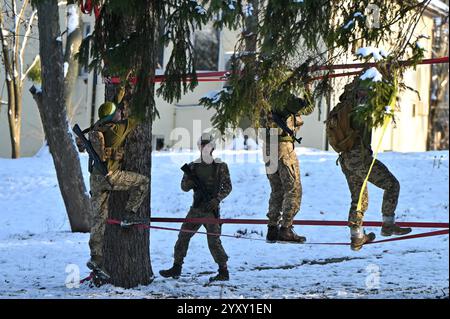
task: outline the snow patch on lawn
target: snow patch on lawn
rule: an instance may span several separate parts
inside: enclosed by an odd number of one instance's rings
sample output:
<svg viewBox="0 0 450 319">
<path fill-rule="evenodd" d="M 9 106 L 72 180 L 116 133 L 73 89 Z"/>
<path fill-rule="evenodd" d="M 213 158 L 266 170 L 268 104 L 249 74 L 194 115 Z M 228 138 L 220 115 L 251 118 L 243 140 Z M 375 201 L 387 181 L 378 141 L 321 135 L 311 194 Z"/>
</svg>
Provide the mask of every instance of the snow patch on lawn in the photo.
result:
<svg viewBox="0 0 450 319">
<path fill-rule="evenodd" d="M 151 252 L 153 269 L 157 279 L 150 285 L 133 289 L 116 288 L 109 285 L 99 288 L 89 288 L 87 283 L 71 289 L 66 287 L 67 276 L 85 277 L 89 272 L 85 264 L 89 257 L 88 234 L 72 234 L 58 186 L 51 155 L 45 146 L 36 157 L 13 160 L 0 158 L 0 198 L 2 226 L 0 232 L 0 298 L 286 298 L 448 298 L 449 250 L 448 235 L 365 246 L 360 252 L 353 252 L 346 246 L 315 246 L 312 242 L 347 242 L 349 234 L 347 227 L 329 227 L 295 226 L 297 233 L 305 235 L 309 241 L 304 245 L 275 244 L 243 239 L 223 238 L 222 242 L 229 257 L 230 281 L 222 284 L 207 285 L 208 278 L 218 270 L 210 254 L 205 236 L 198 234 L 192 238 L 181 278 L 177 280 L 160 278 L 158 272 L 171 266 L 173 261 L 173 247 L 177 238 L 177 232 L 151 230 Z M 449 151 L 417 153 L 383 153 L 379 156 L 401 183 L 401 192 L 396 215 L 399 221 L 449 222 Z M 296 151 L 300 162 L 303 192 L 301 210 L 295 219 L 334 220 L 346 220 L 350 199 L 346 181 L 336 162 L 336 153 L 298 147 Z M 266 218 L 270 188 L 265 172 L 261 151 L 223 150 L 215 155 L 228 163 L 234 190 L 222 203 L 221 213 L 224 218 Z M 184 217 L 192 203 L 192 194 L 180 191 L 181 165 L 198 157 L 197 151 L 154 152 L 152 172 L 152 216 L 157 217 Z M 263 240 L 267 229 L 264 225 L 226 225 L 222 226 L 224 234 L 244 234 Z M 369 184 L 370 204 L 365 219 L 370 220 L 380 221 L 383 191 Z M 88 186 L 87 156 L 82 153 L 80 157 L 85 181 Z M 373 231 L 380 237 L 378 228 L 367 227 L 367 231 Z M 179 227 L 179 224 L 158 224 L 157 226 Z M 413 233 L 425 232 L 430 229 L 414 229 Z"/>
</svg>

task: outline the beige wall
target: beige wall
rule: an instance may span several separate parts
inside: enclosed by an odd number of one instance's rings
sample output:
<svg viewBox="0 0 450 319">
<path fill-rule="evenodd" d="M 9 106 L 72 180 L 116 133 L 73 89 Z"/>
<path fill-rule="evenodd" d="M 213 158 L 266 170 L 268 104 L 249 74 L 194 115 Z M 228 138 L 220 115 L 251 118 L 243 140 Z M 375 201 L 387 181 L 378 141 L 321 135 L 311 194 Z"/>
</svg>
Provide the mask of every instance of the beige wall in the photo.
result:
<svg viewBox="0 0 450 319">
<path fill-rule="evenodd" d="M 164 138 L 166 146 L 170 147 L 174 146 L 184 148 L 191 148 L 196 147 L 195 145 L 201 131 L 211 129 L 211 118 L 214 114 L 214 110 L 209 110 L 199 105 L 199 100 L 206 94 L 211 91 L 220 90 L 223 86 L 223 82 L 200 82 L 195 90 L 183 96 L 181 100 L 171 105 L 160 98 L 156 98 L 156 104 L 161 117 L 155 121 L 153 129 L 153 134 Z M 220 36 L 219 63 L 219 71 L 223 71 L 228 57 L 227 52 L 233 52 L 237 33 L 229 31 L 221 31 Z M 183 139 L 182 143 L 178 143 L 180 139 L 175 128 L 183 130 L 184 129 L 189 130 L 190 139 Z M 170 52 L 170 48 L 165 48 L 165 64 Z M 196 130 L 193 128 L 199 128 L 200 133 Z"/>
<path fill-rule="evenodd" d="M 408 69 L 404 75 L 404 80 L 406 85 L 416 90 L 420 93 L 420 100 L 415 92 L 408 90 L 401 92 L 399 96 L 399 101 L 400 109 L 396 114 L 396 123 L 389 125 L 382 140 L 380 151 L 415 152 L 419 152 L 426 151 L 426 147 L 428 124 L 428 116 L 430 101 L 430 94 L 431 66 L 427 65 L 419 65 L 416 70 Z M 425 14 L 416 29 L 415 36 L 425 35 L 430 38 L 419 41 L 426 47 L 425 58 L 430 58 L 432 50 L 432 40 L 433 20 L 430 14 Z M 338 80 L 333 80 L 334 93 L 332 97 L 332 106 L 337 104 L 344 85 L 347 83 L 348 79 L 340 79 Z M 376 129 L 373 133 L 373 142 L 372 146 L 375 148 L 381 137 L 381 129 Z M 352 58 L 350 57 L 341 63 L 352 63 Z"/>
<path fill-rule="evenodd" d="M 398 115 L 397 128 L 390 127 L 383 141 L 382 150 L 405 151 L 426 151 L 427 117 L 429 104 L 430 66 L 419 66 L 416 71 L 410 70 L 405 74 L 406 84 L 420 91 L 422 101 L 412 92 L 406 92 L 401 94 L 401 111 Z M 213 90 L 221 90 L 223 82 L 200 82 L 198 87 L 192 92 L 183 97 L 180 101 L 171 105 L 160 98 L 155 99 L 160 116 L 154 123 L 153 131 L 154 139 L 161 136 L 168 147 L 172 147 L 177 141 L 177 136 L 171 136 L 175 128 L 187 129 L 191 138 L 176 146 L 186 148 L 196 146 L 191 141 L 196 141 L 198 133 L 193 131 L 197 124 L 203 131 L 211 127 L 210 119 L 215 112 L 199 106 L 199 99 L 207 93 Z M 26 83 L 24 87 L 24 105 L 22 135 L 22 156 L 32 156 L 40 149 L 44 142 L 44 138 L 39 115 L 37 108 L 28 90 L 32 83 Z M 83 128 L 90 125 L 90 121 L 93 77 L 91 72 L 87 78 L 79 77 L 74 98 L 74 110 L 70 115 L 71 125 L 76 122 Z M 320 116 L 317 108 L 312 115 L 303 118 L 305 123 L 298 135 L 304 138 L 301 146 L 325 149 L 326 142 L 324 121 L 326 118 L 327 106 L 324 100 Z M 220 36 L 221 40 L 219 64 L 219 70 L 224 70 L 226 61 L 234 47 L 237 36 L 236 32 L 222 31 Z M 0 157 L 10 157 L 10 149 L 6 111 L 6 106 L 2 106 L 0 113 Z M 343 87 L 348 79 L 333 80 L 334 91 L 331 97 L 331 106 L 335 105 Z M 432 25 L 432 19 L 426 15 L 418 29 L 417 33 L 431 35 Z M 104 100 L 104 85 L 100 75 L 98 79 L 96 102 L 96 109 Z M 39 49 L 36 41 L 28 52 L 27 61 L 32 60 Z M 84 22 L 93 23 L 93 17 L 82 15 Z M 423 40 L 427 47 L 429 55 L 431 51 L 431 40 Z M 170 53 L 170 48 L 165 48 L 165 61 Z M 374 133 L 374 141 L 379 137 L 379 130 Z M 3 82 L 3 72 L 0 72 L 0 86 Z M 61 24 L 65 24 L 65 14 L 62 14 Z M 350 63 L 354 60 L 350 58 L 342 63 Z M 412 115 L 415 104 L 415 116 Z M 4 94 L 2 98 L 6 99 Z"/>
<path fill-rule="evenodd" d="M 431 65 L 419 65 L 416 70 L 409 69 L 405 72 L 404 77 L 405 84 L 419 92 L 421 98 L 414 92 L 410 90 L 406 90 L 401 93 L 399 97 L 399 103 L 400 109 L 397 113 L 397 117 L 396 124 L 391 124 L 387 130 L 382 143 L 382 151 L 417 152 L 426 151 L 426 146 L 428 127 L 428 119 L 430 103 L 430 95 Z M 415 36 L 425 35 L 430 38 L 419 41 L 426 47 L 425 58 L 430 58 L 432 50 L 432 40 L 433 20 L 429 15 L 425 15 L 420 22 L 416 29 Z M 381 137 L 381 129 L 377 129 L 374 133 L 373 140 L 375 144 Z"/>
</svg>

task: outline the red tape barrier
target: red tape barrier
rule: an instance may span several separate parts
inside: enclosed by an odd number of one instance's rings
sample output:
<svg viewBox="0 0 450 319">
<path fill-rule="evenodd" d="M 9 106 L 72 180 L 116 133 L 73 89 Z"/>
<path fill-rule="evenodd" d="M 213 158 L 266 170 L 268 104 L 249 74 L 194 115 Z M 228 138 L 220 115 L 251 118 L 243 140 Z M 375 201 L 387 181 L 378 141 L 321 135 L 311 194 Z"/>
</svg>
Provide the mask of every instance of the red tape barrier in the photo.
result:
<svg viewBox="0 0 450 319">
<path fill-rule="evenodd" d="M 80 280 L 80 284 L 84 284 L 82 283 L 89 281 L 93 278 L 93 274 L 91 272 L 88 276 Z"/>
<path fill-rule="evenodd" d="M 151 229 L 182 232 L 191 233 L 197 233 L 206 235 L 242 239 L 262 241 L 267 241 L 264 239 L 247 237 L 243 236 L 212 233 L 176 228 L 153 226 L 146 224 L 137 224 L 133 226 L 143 229 Z M 442 230 L 397 237 L 381 240 L 371 242 L 370 244 L 389 242 L 409 239 L 422 238 L 449 234 L 449 229 Z M 347 222 L 326 221 L 306 221 L 307 223 L 302 223 L 302 225 L 311 225 L 334 226 L 347 226 Z M 448 229 L 448 223 L 401 223 L 397 223 L 402 226 L 406 226 L 425 227 L 429 228 L 434 227 L 441 227 L 446 224 Z M 306 242 L 307 245 L 337 245 L 342 246 L 351 244 L 349 243 L 338 243 L 316 242 L 310 243 Z M 211 223 L 215 219 L 203 219 L 199 218 L 197 219 L 189 219 L 189 222 L 194 223 L 202 223 L 200 221 Z M 121 221 L 113 219 L 108 219 L 107 223 L 111 225 L 121 225 Z M 366 222 L 365 227 L 369 223 L 375 226 L 379 226 L 380 222 Z M 181 222 L 181 220 L 186 220 L 181 218 L 171 222 Z M 225 220 L 220 220 L 216 219 L 215 224 Z M 294 221 L 294 224 L 299 224 Z M 243 222 L 241 224 L 247 224 Z M 430 226 L 432 225 L 438 225 L 436 226 Z M 154 221 L 153 217 L 151 220 Z M 239 220 L 242 221 L 247 221 L 245 220 Z M 309 223 L 314 222 L 314 224 Z"/>
<path fill-rule="evenodd" d="M 232 235 L 212 233 L 175 228 L 152 226 L 145 224 L 139 224 L 133 226 L 143 229 L 151 229 L 181 232 L 196 233 L 207 235 L 218 236 L 232 238 L 262 241 L 266 242 L 266 239 L 248 237 L 236 235 Z M 446 230 L 441 230 L 398 237 L 375 241 L 366 244 L 373 244 L 397 241 L 411 239 L 422 238 L 436 236 L 449 234 L 449 229 L 444 229 Z M 309 243 L 307 242 L 300 245 L 317 245 L 340 246 L 347 246 L 351 243 L 333 242 L 315 242 Z M 425 227 L 424 224 L 431 225 L 443 225 L 446 223 L 400 223 L 403 225 L 407 224 L 410 225 L 419 225 L 417 227 Z M 112 219 L 108 219 L 107 223 L 111 225 L 121 225 L 121 221 Z M 80 284 L 91 280 L 93 277 L 92 273 L 80 281 Z M 323 225 L 332 226 L 336 226 L 335 223 L 339 223 L 338 227 L 343 223 L 346 225 L 346 222 L 329 222 L 334 224 L 321 224 Z M 372 223 L 378 226 L 379 222 L 367 222 Z M 446 225 L 448 226 L 448 222 Z"/>
<path fill-rule="evenodd" d="M 358 63 L 356 64 L 341 64 L 329 66 L 313 66 L 309 68 L 309 72 L 324 71 L 336 70 L 351 69 L 358 69 L 360 68 L 376 66 L 379 63 Z M 203 72 L 197 73 L 197 82 L 219 82 L 226 81 L 226 75 L 231 73 L 228 71 L 221 71 L 217 72 Z M 425 65 L 445 63 L 449 63 L 449 56 L 444 57 L 429 59 L 425 59 L 420 62 L 419 65 Z M 346 73 L 342 73 L 332 74 L 328 75 L 328 78 L 334 78 L 348 76 L 358 75 L 360 72 L 348 72 Z M 156 75 L 153 82 L 157 83 L 161 82 L 165 79 L 164 75 Z M 112 77 L 109 81 L 113 84 L 120 84 L 120 77 Z M 312 81 L 321 79 L 326 76 L 319 76 L 311 78 Z M 136 82 L 136 78 L 131 78 L 131 81 L 134 85 Z M 191 81 L 193 77 L 186 77 L 186 81 Z M 402 61 L 403 65 L 408 63 L 406 61 Z M 212 78 L 217 77 L 217 80 Z"/>
<path fill-rule="evenodd" d="M 265 219 L 226 219 L 204 218 L 173 218 L 151 217 L 149 221 L 156 223 L 182 223 L 184 222 L 202 224 L 242 224 L 265 225 L 268 221 Z M 348 222 L 344 221 L 307 220 L 296 220 L 292 223 L 295 225 L 320 226 L 348 226 Z M 397 222 L 398 225 L 402 227 L 427 228 L 449 228 L 449 223 L 423 222 Z M 369 221 L 365 221 L 363 226 L 376 227 L 382 227 L 382 222 Z"/>
<path fill-rule="evenodd" d="M 345 64 L 341 64 L 329 66 L 321 66 L 315 67 L 313 66 L 309 68 L 309 71 L 312 72 L 316 71 L 337 70 L 348 69 L 361 68 L 377 66 L 379 63 L 373 62 L 375 63 L 367 63 Z M 449 58 L 448 56 L 446 57 L 434 58 L 428 59 L 424 59 L 419 63 L 417 64 L 422 65 L 427 65 L 434 64 L 447 63 L 449 62 Z M 405 61 L 401 61 L 400 64 L 406 65 L 411 63 Z"/>
<path fill-rule="evenodd" d="M 83 0 L 80 3 L 80 9 L 83 14 L 88 14 L 89 16 L 92 12 L 93 9 L 94 11 L 95 17 L 97 20 L 100 14 L 101 8 L 99 5 L 94 5 L 92 2 L 92 0 L 86 0 L 85 4 Z"/>
<path fill-rule="evenodd" d="M 150 229 L 163 230 L 180 232 L 193 233 L 197 233 L 207 235 L 224 237 L 233 238 L 247 239 L 251 240 L 266 241 L 265 239 L 261 239 L 242 236 L 213 233 L 200 231 L 195 231 L 186 229 L 174 228 L 167 227 L 151 226 L 147 224 L 137 224 L 133 226 L 144 229 Z M 111 225 L 121 225 L 121 221 L 112 219 L 107 219 L 107 223 Z"/>
</svg>

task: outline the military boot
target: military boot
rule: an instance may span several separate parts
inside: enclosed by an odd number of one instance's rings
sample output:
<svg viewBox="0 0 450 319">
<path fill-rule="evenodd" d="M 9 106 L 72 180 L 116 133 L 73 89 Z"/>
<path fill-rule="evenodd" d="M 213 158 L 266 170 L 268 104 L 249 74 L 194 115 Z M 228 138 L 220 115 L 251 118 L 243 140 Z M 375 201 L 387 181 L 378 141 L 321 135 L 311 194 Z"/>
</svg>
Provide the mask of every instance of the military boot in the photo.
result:
<svg viewBox="0 0 450 319">
<path fill-rule="evenodd" d="M 413 230 L 410 228 L 402 228 L 395 223 L 395 215 L 383 215 L 383 221 L 381 231 L 381 236 L 404 235 L 409 233 Z"/>
<path fill-rule="evenodd" d="M 269 224 L 266 237 L 266 241 L 270 243 L 272 243 L 276 242 L 278 238 L 279 228 L 278 226 L 270 226 Z"/>
<path fill-rule="evenodd" d="M 387 237 L 387 236 L 398 235 L 405 235 L 411 232 L 412 230 L 412 228 L 407 227 L 403 228 L 394 223 L 395 224 L 389 224 L 383 223 L 382 226 L 381 231 L 381 235 Z"/>
<path fill-rule="evenodd" d="M 229 279 L 229 273 L 226 265 L 222 266 L 219 266 L 218 274 L 215 276 L 209 278 L 210 283 L 211 282 L 218 281 L 228 281 Z"/>
<path fill-rule="evenodd" d="M 161 276 L 165 277 L 166 278 L 173 277 L 171 278 L 177 279 L 180 277 L 182 269 L 182 266 L 183 265 L 174 263 L 172 267 L 171 268 L 166 270 L 162 270 L 159 272 Z"/>
<path fill-rule="evenodd" d="M 101 269 L 102 267 L 102 257 L 97 255 L 92 255 L 90 259 L 86 264 L 87 267 L 91 270 Z"/>
<path fill-rule="evenodd" d="M 362 226 L 357 226 L 359 227 L 351 227 L 350 231 L 351 237 L 351 249 L 355 251 L 359 251 L 362 247 L 365 244 L 373 241 L 376 237 L 374 233 L 371 233 L 367 234 Z"/>
<path fill-rule="evenodd" d="M 287 227 L 283 227 L 283 225 L 280 229 L 278 236 L 278 241 L 287 242 L 299 243 L 303 243 L 306 241 L 306 237 L 297 235 L 294 231 L 293 226 Z"/>
<path fill-rule="evenodd" d="M 94 284 L 96 287 L 100 287 L 102 285 L 109 283 L 111 278 L 109 274 L 104 270 L 100 262 L 95 260 L 95 258 L 91 258 L 87 263 L 87 267 L 91 270 L 93 275 L 92 280 Z"/>
</svg>

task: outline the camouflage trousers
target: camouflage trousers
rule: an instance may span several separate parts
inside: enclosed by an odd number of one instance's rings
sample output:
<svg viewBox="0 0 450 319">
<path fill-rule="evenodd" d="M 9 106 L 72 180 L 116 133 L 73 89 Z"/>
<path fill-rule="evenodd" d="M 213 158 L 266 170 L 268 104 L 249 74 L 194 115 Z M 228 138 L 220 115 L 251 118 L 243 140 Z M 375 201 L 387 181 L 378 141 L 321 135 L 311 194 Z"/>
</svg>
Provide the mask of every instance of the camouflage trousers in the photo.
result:
<svg viewBox="0 0 450 319">
<path fill-rule="evenodd" d="M 91 205 L 93 214 L 93 218 L 89 244 L 91 252 L 91 256 L 94 261 L 101 264 L 103 256 L 103 246 L 106 221 L 108 217 L 108 202 L 110 191 L 130 191 L 129 199 L 126 204 L 125 210 L 130 211 L 137 212 L 143 201 L 147 195 L 148 191 L 149 178 L 143 175 L 133 172 L 116 170 L 109 177 L 109 181 L 113 186 L 113 190 L 111 186 L 102 175 L 95 174 L 91 174 L 90 178 L 91 198 Z"/>
<path fill-rule="evenodd" d="M 270 183 L 271 191 L 269 202 L 269 208 L 267 216 L 269 220 L 268 225 L 273 226 L 280 224 L 285 227 L 291 227 L 294 219 L 300 208 L 302 196 L 302 187 L 300 177 L 300 171 L 299 162 L 295 152 L 293 143 L 289 142 L 280 142 L 278 148 L 278 158 L 273 159 L 269 157 L 269 161 L 278 161 L 278 165 L 276 171 L 269 169 L 270 163 L 266 160 L 266 172 Z"/>
<path fill-rule="evenodd" d="M 182 265 L 185 257 L 186 257 L 190 240 L 200 228 L 202 224 L 187 223 L 183 223 L 174 248 L 174 263 Z M 211 235 L 207 235 L 208 246 L 211 254 L 215 262 L 220 265 L 227 265 L 228 257 L 224 249 L 219 235 Z M 202 209 L 192 208 L 192 206 L 186 218 L 215 218 L 213 213 L 203 211 Z M 221 234 L 221 224 L 205 224 L 203 225 L 208 233 L 215 234 Z"/>
<path fill-rule="evenodd" d="M 339 159 L 342 170 L 347 180 L 351 196 L 351 204 L 348 221 L 351 228 L 357 228 L 362 226 L 364 215 L 368 208 L 369 201 L 367 187 L 365 187 L 362 198 L 362 205 L 360 213 L 356 210 L 364 180 L 368 173 L 371 164 L 373 160 L 373 156 L 369 150 L 354 149 L 348 152 L 342 153 Z M 384 190 L 382 209 L 383 216 L 391 219 L 395 218 L 395 211 L 398 201 L 400 189 L 400 185 L 398 181 L 395 177 L 382 162 L 376 160 L 373 167 L 370 175 L 368 181 L 378 187 Z"/>
</svg>

